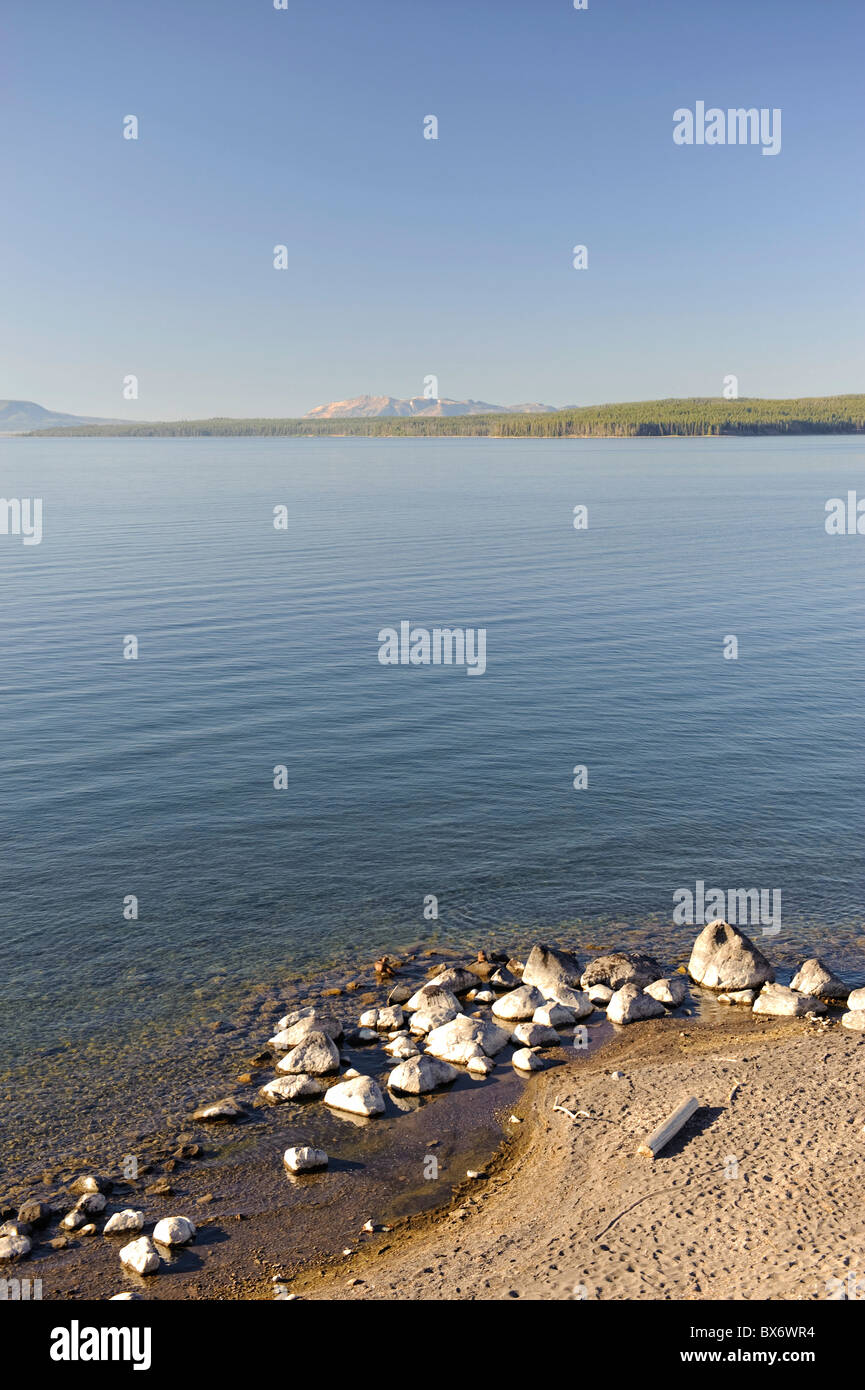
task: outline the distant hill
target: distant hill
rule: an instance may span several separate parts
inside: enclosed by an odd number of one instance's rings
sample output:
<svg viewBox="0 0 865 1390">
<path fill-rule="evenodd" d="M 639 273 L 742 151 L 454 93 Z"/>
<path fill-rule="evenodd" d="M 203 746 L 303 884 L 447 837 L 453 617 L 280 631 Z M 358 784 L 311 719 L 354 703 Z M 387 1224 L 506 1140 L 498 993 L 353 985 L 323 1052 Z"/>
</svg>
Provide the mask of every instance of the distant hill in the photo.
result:
<svg viewBox="0 0 865 1390">
<path fill-rule="evenodd" d="M 51 411 L 33 402 L 17 400 L 0 400 L 0 434 L 32 432 L 47 429 L 105 424 L 127 423 L 101 417 L 87 417 Z"/>
<path fill-rule="evenodd" d="M 501 406 L 479 401 L 421 397 L 407 398 L 364 395 L 315 407 L 303 419 L 317 419 L 435 417 L 447 417 L 509 413 L 553 413 L 557 407 L 534 403 L 511 406 Z"/>
<path fill-rule="evenodd" d="M 413 437 L 482 436 L 502 438 L 625 438 L 848 434 L 865 433 L 865 394 L 795 399 L 756 399 L 686 398 L 577 407 L 552 412 L 502 411 L 446 417 L 430 415 L 275 419 L 213 418 L 209 419 L 93 425 L 75 428 L 40 429 L 37 436 L 151 437 L 320 436 Z"/>
</svg>

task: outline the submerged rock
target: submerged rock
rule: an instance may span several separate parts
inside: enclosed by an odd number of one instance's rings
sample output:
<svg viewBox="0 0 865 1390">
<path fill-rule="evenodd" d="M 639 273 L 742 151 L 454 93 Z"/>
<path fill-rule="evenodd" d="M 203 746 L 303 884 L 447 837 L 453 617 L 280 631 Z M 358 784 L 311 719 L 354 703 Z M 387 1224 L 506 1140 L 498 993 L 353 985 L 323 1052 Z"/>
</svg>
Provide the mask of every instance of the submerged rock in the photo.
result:
<svg viewBox="0 0 865 1390">
<path fill-rule="evenodd" d="M 826 1007 L 819 999 L 794 992 L 791 988 L 768 981 L 763 987 L 753 1005 L 753 1013 L 781 1017 L 803 1016 L 809 1012 L 824 1013 Z"/>
<path fill-rule="evenodd" d="M 841 980 L 818 958 L 810 958 L 803 963 L 791 981 L 790 988 L 799 993 L 816 997 L 826 1002 L 844 1003 L 850 993 L 850 987 Z"/>
<path fill-rule="evenodd" d="M 386 1108 L 384 1098 L 378 1085 L 373 1078 L 360 1076 L 331 1086 L 325 1094 L 324 1101 L 331 1108 L 365 1116 L 370 1116 L 383 1113 Z"/>
<path fill-rule="evenodd" d="M 244 1109 L 233 1097 L 204 1104 L 194 1111 L 192 1118 L 197 1121 L 220 1122 L 231 1122 L 241 1119 L 245 1113 Z"/>
<path fill-rule="evenodd" d="M 663 1017 L 666 1011 L 662 1003 L 633 983 L 629 983 L 624 985 L 614 993 L 607 1007 L 607 1016 L 610 1021 L 622 1025 L 658 1017 Z"/>
<path fill-rule="evenodd" d="M 144 1224 L 144 1213 L 133 1209 L 124 1209 L 110 1216 L 103 1229 L 103 1235 L 110 1235 L 121 1234 L 135 1231 L 142 1231 Z"/>
<path fill-rule="evenodd" d="M 686 982 L 681 976 L 674 975 L 656 980 L 646 987 L 644 992 L 668 1007 L 678 1007 L 684 1001 L 686 993 Z"/>
<path fill-rule="evenodd" d="M 492 1009 L 494 1016 L 515 1021 L 530 1020 L 535 1010 L 546 1002 L 544 996 L 539 989 L 530 985 L 522 985 L 498 998 Z"/>
<path fill-rule="evenodd" d="M 323 1150 L 308 1146 L 296 1146 L 286 1149 L 283 1156 L 284 1165 L 293 1173 L 305 1172 L 319 1170 L 328 1166 L 329 1161 L 327 1153 Z"/>
<path fill-rule="evenodd" d="M 546 1062 L 539 1056 L 527 1048 L 522 1048 L 514 1052 L 511 1060 L 514 1067 L 519 1070 L 524 1071 L 537 1071 L 546 1068 Z"/>
<path fill-rule="evenodd" d="M 280 1076 L 268 1083 L 259 1090 L 258 1094 L 265 1103 L 273 1105 L 303 1099 L 310 1099 L 322 1096 L 324 1092 L 324 1084 L 311 1074 L 302 1073 Z"/>
<path fill-rule="evenodd" d="M 160 1219 L 156 1224 L 153 1231 L 153 1241 L 165 1246 L 180 1246 L 188 1244 L 196 1237 L 196 1227 L 190 1219 L 180 1216 L 171 1216 Z"/>
<path fill-rule="evenodd" d="M 580 983 L 584 991 L 597 984 L 607 985 L 615 992 L 627 984 L 635 984 L 642 988 L 665 975 L 663 968 L 648 952 L 611 952 L 593 959 L 587 966 L 580 979 Z"/>
<path fill-rule="evenodd" d="M 580 967 L 577 957 L 571 952 L 551 947 L 545 944 L 540 944 L 533 947 L 523 968 L 522 981 L 523 985 L 531 985 L 539 989 L 549 998 L 550 991 L 560 986 L 575 988 L 580 985 Z"/>
<path fill-rule="evenodd" d="M 278 1065 L 277 1070 L 283 1073 L 306 1074 L 315 1076 L 324 1075 L 338 1071 L 339 1067 L 339 1053 L 335 1044 L 327 1034 L 319 1031 L 313 1031 L 287 1053 Z"/>
<path fill-rule="evenodd" d="M 695 982 L 709 988 L 728 992 L 757 987 L 774 981 L 775 973 L 770 963 L 749 938 L 736 927 L 718 919 L 709 924 L 702 930 L 694 943 L 688 965 L 688 973 Z"/>
<path fill-rule="evenodd" d="M 427 1054 L 408 1059 L 395 1068 L 388 1078 L 388 1087 L 393 1090 L 408 1094 L 423 1094 L 454 1081 L 459 1074 L 456 1068 L 434 1056 Z"/>
<path fill-rule="evenodd" d="M 156 1273 L 160 1266 L 160 1257 L 150 1237 L 142 1236 L 123 1247 L 119 1253 L 119 1258 L 124 1265 L 141 1275 L 147 1275 Z"/>
</svg>

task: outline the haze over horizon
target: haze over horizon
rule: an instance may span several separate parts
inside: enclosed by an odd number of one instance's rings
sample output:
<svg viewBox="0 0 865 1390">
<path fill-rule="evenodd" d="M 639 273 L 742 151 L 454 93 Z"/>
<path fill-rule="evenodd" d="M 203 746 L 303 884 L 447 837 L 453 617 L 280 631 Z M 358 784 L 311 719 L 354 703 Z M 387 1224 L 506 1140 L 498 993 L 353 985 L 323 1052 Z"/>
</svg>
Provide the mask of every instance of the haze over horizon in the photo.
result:
<svg viewBox="0 0 865 1390">
<path fill-rule="evenodd" d="M 6 112 L 15 132 L 5 149 L 2 233 L 7 336 L 0 354 L 0 395 L 79 415 L 152 421 L 215 416 L 302 416 L 318 405 L 362 395 L 420 396 L 433 374 L 441 397 L 511 403 L 595 404 L 721 394 L 725 375 L 737 375 L 740 396 L 785 398 L 853 393 L 863 380 L 862 194 L 858 171 L 865 127 L 859 94 L 861 15 L 853 0 L 818 9 L 808 0 L 764 0 L 757 12 L 743 0 L 695 12 L 688 0 L 627 0 L 578 12 L 567 2 L 410 6 L 386 0 L 361 9 L 342 0 L 322 9 L 190 0 L 180 10 L 163 0 L 139 10 L 97 0 L 84 9 L 51 0 L 7 15 L 2 26 Z M 756 147 L 681 147 L 673 143 L 673 111 L 700 102 L 783 112 L 783 149 L 769 160 Z M 588 270 L 572 268 L 573 245 L 588 246 Z M 128 113 L 141 122 L 137 141 L 122 138 Z M 426 115 L 439 119 L 438 140 L 422 138 Z M 123 379 L 138 376 L 139 398 L 123 399 Z M 287 270 L 273 269 L 273 248 L 287 246 Z"/>
</svg>

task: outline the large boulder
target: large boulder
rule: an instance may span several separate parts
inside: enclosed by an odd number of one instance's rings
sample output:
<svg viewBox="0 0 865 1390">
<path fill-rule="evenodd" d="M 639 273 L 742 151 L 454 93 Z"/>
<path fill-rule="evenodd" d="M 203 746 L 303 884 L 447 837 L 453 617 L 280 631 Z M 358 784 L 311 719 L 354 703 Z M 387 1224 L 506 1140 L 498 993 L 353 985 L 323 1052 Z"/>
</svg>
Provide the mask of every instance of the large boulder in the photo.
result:
<svg viewBox="0 0 865 1390">
<path fill-rule="evenodd" d="M 493 1057 L 509 1043 L 509 1032 L 486 1020 L 460 1015 L 441 1027 L 430 1032 L 426 1040 L 426 1048 L 429 1053 L 446 1061 L 465 1065 L 469 1058 L 482 1053 Z"/>
<path fill-rule="evenodd" d="M 342 1025 L 327 1015 L 312 1011 L 289 1023 L 268 1040 L 271 1047 L 278 1051 L 286 1051 L 298 1045 L 313 1033 L 324 1033 L 333 1040 L 338 1041 L 343 1035 Z"/>
<path fill-rule="evenodd" d="M 847 1001 L 847 1007 L 849 1011 L 858 1011 L 865 1010 L 865 987 L 854 989 L 848 996 Z"/>
<path fill-rule="evenodd" d="M 546 1002 L 542 991 L 531 985 L 523 985 L 499 997 L 492 1007 L 493 1015 L 511 1021 L 531 1020 L 535 1010 Z"/>
<path fill-rule="evenodd" d="M 688 973 L 694 982 L 707 988 L 730 991 L 758 988 L 765 983 L 774 981 L 775 973 L 771 964 L 749 938 L 736 927 L 718 919 L 706 925 L 695 941 L 688 965 Z"/>
<path fill-rule="evenodd" d="M 581 987 L 586 990 L 598 984 L 607 986 L 615 992 L 627 984 L 634 984 L 642 988 L 665 975 L 663 968 L 654 957 L 644 952 L 613 952 L 596 958 L 588 964 L 580 979 Z"/>
<path fill-rule="evenodd" d="M 800 994 L 785 986 L 768 981 L 763 987 L 753 1005 L 753 1013 L 781 1017 L 790 1017 L 803 1016 L 810 1012 L 824 1013 L 827 1009 L 824 1003 L 815 997 Z"/>
<path fill-rule="evenodd" d="M 547 1002 L 559 1005 L 567 1009 L 573 1013 L 576 1020 L 586 1017 L 593 1012 L 594 1004 L 588 992 L 577 990 L 565 985 L 549 986 L 544 992 Z"/>
<path fill-rule="evenodd" d="M 551 947 L 545 944 L 538 944 L 532 948 L 525 965 L 522 976 L 522 984 L 536 986 L 547 997 L 551 997 L 551 991 L 560 986 L 578 988 L 580 981 L 580 967 L 576 956 L 570 952 Z"/>
<path fill-rule="evenodd" d="M 645 992 L 663 1004 L 669 1007 L 678 1007 L 684 1000 L 686 993 L 686 985 L 683 977 L 676 975 L 657 980 L 645 987 Z"/>
<path fill-rule="evenodd" d="M 410 1024 L 411 1033 L 416 1036 L 423 1036 L 443 1026 L 460 1015 L 460 1010 L 442 1006 L 432 1006 L 428 1008 L 422 1008 L 413 1012 Z"/>
<path fill-rule="evenodd" d="M 374 1079 L 366 1076 L 358 1076 L 330 1087 L 325 1094 L 324 1101 L 331 1108 L 363 1116 L 371 1116 L 382 1113 L 386 1109 L 384 1098 L 378 1085 Z"/>
<path fill-rule="evenodd" d="M 325 1032 L 313 1031 L 287 1053 L 278 1064 L 277 1070 L 282 1073 L 305 1074 L 316 1076 L 324 1075 L 338 1071 L 340 1060 L 339 1052 L 334 1042 Z"/>
<path fill-rule="evenodd" d="M 816 997 L 830 1003 L 843 1003 L 850 993 L 850 987 L 841 980 L 818 958 L 810 958 L 803 963 L 791 981 L 790 988 L 799 993 Z"/>
<path fill-rule="evenodd" d="M 623 1024 L 664 1016 L 666 1011 L 662 1003 L 643 991 L 639 986 L 633 983 L 627 983 L 614 993 L 607 1007 L 607 1017 L 612 1023 Z"/>
<path fill-rule="evenodd" d="M 573 1024 L 576 1022 L 577 1016 L 574 1010 L 555 1002 L 549 1002 L 536 1009 L 532 1018 L 532 1023 L 544 1025 L 555 1028 Z"/>
<path fill-rule="evenodd" d="M 426 1054 L 404 1060 L 390 1073 L 387 1084 L 389 1089 L 408 1094 L 424 1094 L 454 1081 L 460 1075 L 456 1068 L 434 1056 Z"/>
</svg>

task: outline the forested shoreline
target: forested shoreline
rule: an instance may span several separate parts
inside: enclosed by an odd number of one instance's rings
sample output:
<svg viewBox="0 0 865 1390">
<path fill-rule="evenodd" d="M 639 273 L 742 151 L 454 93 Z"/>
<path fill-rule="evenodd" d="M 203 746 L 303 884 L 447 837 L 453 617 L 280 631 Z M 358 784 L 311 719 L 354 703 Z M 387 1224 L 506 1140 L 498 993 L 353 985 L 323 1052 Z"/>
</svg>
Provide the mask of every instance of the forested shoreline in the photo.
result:
<svg viewBox="0 0 865 1390">
<path fill-rule="evenodd" d="M 507 438 L 666 437 L 857 433 L 865 430 L 865 394 L 788 400 L 692 398 L 568 408 L 548 414 L 486 414 L 444 417 L 419 417 L 242 419 L 222 418 L 55 428 L 30 432 L 29 437 L 210 437 L 255 436 L 463 437 L 482 436 Z"/>
</svg>

